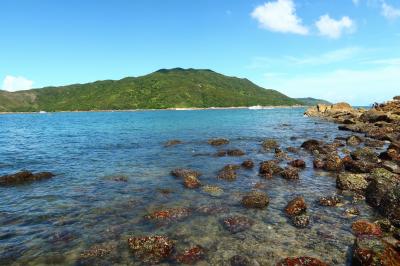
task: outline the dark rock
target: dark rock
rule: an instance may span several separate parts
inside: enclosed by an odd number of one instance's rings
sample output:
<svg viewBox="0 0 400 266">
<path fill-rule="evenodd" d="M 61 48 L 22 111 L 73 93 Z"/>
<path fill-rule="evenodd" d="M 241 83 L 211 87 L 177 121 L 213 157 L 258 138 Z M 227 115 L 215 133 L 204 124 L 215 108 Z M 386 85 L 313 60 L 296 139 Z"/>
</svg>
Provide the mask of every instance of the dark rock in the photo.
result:
<svg viewBox="0 0 400 266">
<path fill-rule="evenodd" d="M 254 167 L 254 163 L 253 161 L 249 159 L 250 160 L 246 160 L 242 163 L 242 167 L 246 168 L 247 169 L 252 169 Z"/>
<path fill-rule="evenodd" d="M 280 173 L 283 178 L 290 180 L 295 180 L 299 179 L 299 170 L 297 168 L 291 167 L 287 167 Z"/>
<path fill-rule="evenodd" d="M 387 192 L 382 198 L 379 208 L 380 213 L 384 215 L 389 218 L 392 223 L 398 227 L 400 227 L 400 184 L 397 184 L 397 185 L 388 190 Z"/>
<path fill-rule="evenodd" d="M 378 164 L 374 163 L 372 163 L 360 160 L 358 161 L 353 160 L 351 157 L 347 156 L 342 159 L 342 160 L 345 170 L 355 173 L 369 173 L 373 171 L 373 169 L 377 168 L 378 166 Z"/>
<path fill-rule="evenodd" d="M 49 172 L 42 172 L 34 174 L 34 173 L 27 171 L 22 171 L 17 173 L 9 175 L 5 175 L 0 177 L 0 186 L 6 186 L 17 185 L 37 181 L 49 179 L 55 176 L 55 175 Z"/>
<path fill-rule="evenodd" d="M 279 166 L 277 162 L 273 160 L 269 160 L 271 161 L 265 161 L 260 164 L 260 168 L 259 170 L 260 176 L 267 178 L 272 178 L 272 176 L 280 173 L 283 169 Z"/>
<path fill-rule="evenodd" d="M 295 257 L 293 258 L 287 258 L 279 262 L 276 266 L 327 266 L 329 265 L 317 259 L 310 257 Z"/>
<path fill-rule="evenodd" d="M 305 212 L 307 208 L 306 202 L 305 201 L 303 197 L 296 197 L 288 203 L 285 209 L 285 213 L 289 216 L 295 216 L 300 215 L 300 214 Z"/>
<path fill-rule="evenodd" d="M 178 140 L 171 140 L 167 141 L 164 145 L 165 147 L 169 147 L 179 145 L 177 144 L 182 144 L 182 141 Z"/>
<path fill-rule="evenodd" d="M 224 145 L 229 144 L 229 140 L 227 139 L 222 138 L 218 138 L 216 139 L 212 139 L 208 140 L 208 143 L 213 146 L 220 146 Z"/>
<path fill-rule="evenodd" d="M 178 263 L 190 265 L 192 265 L 196 263 L 201 260 L 203 260 L 205 255 L 205 251 L 203 247 L 196 245 L 198 246 L 195 246 L 185 250 L 181 253 L 175 256 L 174 260 Z"/>
<path fill-rule="evenodd" d="M 257 191 L 252 191 L 243 197 L 241 202 L 243 206 L 247 208 L 251 208 L 262 209 L 268 206 L 269 202 L 269 198 L 266 193 Z"/>
<path fill-rule="evenodd" d="M 302 215 L 298 215 L 291 218 L 292 219 L 292 223 L 295 227 L 300 228 L 307 228 L 309 226 L 310 222 L 310 216 L 305 214 L 300 214 Z"/>
<path fill-rule="evenodd" d="M 318 150 L 322 144 L 321 142 L 317 140 L 311 139 L 312 140 L 308 140 L 304 142 L 301 146 L 301 148 L 306 149 L 304 150 L 311 151 Z"/>
<path fill-rule="evenodd" d="M 232 257 L 231 257 L 230 261 L 230 265 L 233 266 L 250 266 L 251 264 L 250 260 L 246 257 L 240 255 L 236 255 Z"/>
<path fill-rule="evenodd" d="M 396 250 L 394 246 L 388 243 L 383 241 L 379 238 L 375 236 L 361 236 L 356 239 L 354 244 L 353 259 L 355 265 L 370 266 L 395 266 L 400 265 L 400 254 Z"/>
<path fill-rule="evenodd" d="M 375 221 L 375 225 L 376 224 L 380 227 L 382 231 L 388 233 L 393 231 L 394 229 L 394 228 L 391 223 L 389 219 L 382 219 Z"/>
<path fill-rule="evenodd" d="M 306 167 L 306 163 L 302 160 L 301 159 L 298 159 L 294 160 L 288 163 L 290 166 L 298 168 L 304 168 Z"/>
<path fill-rule="evenodd" d="M 319 200 L 319 203 L 321 206 L 334 207 L 342 204 L 342 200 L 339 197 L 335 196 L 329 196 L 325 197 L 321 197 Z"/>
<path fill-rule="evenodd" d="M 392 122 L 392 121 L 385 112 L 376 110 L 377 109 L 372 109 L 368 111 L 363 113 L 360 118 L 361 121 L 369 123 L 373 123 L 381 121 L 390 122 L 388 123 Z"/>
<path fill-rule="evenodd" d="M 253 226 L 254 222 L 254 221 L 244 216 L 230 216 L 232 217 L 228 217 L 223 220 L 223 225 L 225 229 L 234 234 L 240 232 L 250 229 Z"/>
<path fill-rule="evenodd" d="M 272 150 L 279 147 L 279 145 L 277 141 L 273 139 L 267 139 L 262 142 L 262 146 L 264 149 L 265 150 Z"/>
<path fill-rule="evenodd" d="M 237 165 L 231 165 L 231 164 L 223 167 L 219 172 L 217 176 L 217 178 L 229 181 L 233 181 L 236 180 L 237 175 L 236 172 L 237 169 L 241 167 Z"/>
<path fill-rule="evenodd" d="M 352 230 L 354 234 L 354 235 L 358 236 L 365 235 L 369 235 L 380 236 L 382 235 L 382 231 L 379 225 L 363 220 L 358 220 L 352 224 Z"/>
<path fill-rule="evenodd" d="M 343 164 L 341 158 L 336 154 L 329 154 L 325 159 L 324 166 L 324 170 L 334 172 L 338 172 L 342 170 L 343 168 Z"/>
<path fill-rule="evenodd" d="M 199 188 L 201 185 L 201 183 L 196 177 L 192 176 L 186 176 L 184 179 L 184 186 L 187 188 L 192 189 Z"/>
<path fill-rule="evenodd" d="M 245 155 L 245 152 L 239 149 L 230 149 L 232 150 L 227 150 L 227 155 L 230 156 L 241 156 Z"/>
<path fill-rule="evenodd" d="M 364 148 L 359 148 L 352 152 L 351 155 L 352 159 L 357 160 L 361 160 L 373 163 L 377 163 L 380 161 L 377 154 L 371 149 L 367 147 L 362 147 Z"/>
<path fill-rule="evenodd" d="M 143 236 L 141 237 L 133 237 L 128 239 L 128 244 L 130 249 L 135 257 L 145 263 L 156 264 L 164 261 L 170 257 L 174 249 L 174 242 L 169 239 L 168 237 L 164 236 Z"/>
<path fill-rule="evenodd" d="M 367 188 L 366 193 L 366 199 L 368 203 L 374 207 L 379 207 L 382 199 L 388 191 L 394 188 L 399 182 L 399 180 L 396 175 L 385 169 L 381 168 L 378 168 L 373 170 L 371 174 L 371 181 Z"/>
<path fill-rule="evenodd" d="M 201 176 L 201 173 L 197 171 L 189 169 L 179 168 L 172 171 L 171 170 L 171 175 L 180 178 L 197 178 Z"/>
<path fill-rule="evenodd" d="M 365 190 L 368 186 L 367 175 L 365 174 L 361 174 L 341 173 L 343 174 L 339 174 L 336 180 L 336 184 L 338 189 L 344 190 L 348 190 L 352 191 L 361 192 Z"/>
</svg>

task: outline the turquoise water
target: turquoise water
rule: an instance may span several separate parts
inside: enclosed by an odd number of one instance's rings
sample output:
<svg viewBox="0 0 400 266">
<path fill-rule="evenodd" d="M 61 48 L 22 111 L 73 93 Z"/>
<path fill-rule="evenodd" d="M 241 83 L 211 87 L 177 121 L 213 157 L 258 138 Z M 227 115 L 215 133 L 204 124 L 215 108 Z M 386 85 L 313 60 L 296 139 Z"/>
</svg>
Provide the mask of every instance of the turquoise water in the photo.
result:
<svg viewBox="0 0 400 266">
<path fill-rule="evenodd" d="M 0 176 L 24 169 L 36 172 L 49 170 L 57 175 L 53 179 L 14 187 L 0 187 L 0 265 L 141 265 L 129 251 L 126 241 L 129 236 L 163 234 L 176 241 L 177 251 L 196 244 L 206 248 L 205 258 L 197 265 L 229 265 L 229 259 L 234 255 L 241 255 L 260 265 L 273 265 L 286 256 L 314 256 L 334 265 L 348 265 L 348 253 L 354 238 L 350 231 L 351 220 L 343 215 L 345 208 L 356 206 L 344 195 L 346 203 L 343 207 L 333 208 L 319 207 L 315 202 L 319 197 L 336 193 L 334 175 L 312 170 L 312 157 L 304 152 L 288 155 L 294 158 L 303 158 L 307 163 L 307 168 L 301 172 L 300 181 L 288 181 L 276 176 L 271 180 L 263 180 L 257 175 L 259 162 L 273 158 L 273 154 L 261 150 L 260 143 L 266 138 L 276 138 L 283 149 L 290 146 L 299 147 L 303 141 L 313 138 L 329 141 L 349 133 L 338 131 L 336 125 L 303 117 L 304 109 L 274 109 L 270 110 L 220 110 L 81 113 L 27 114 L 0 115 Z M 142 218 L 149 212 L 167 208 L 186 207 L 193 210 L 203 207 L 221 206 L 223 211 L 211 214 L 194 211 L 185 219 L 164 224 L 155 224 Z M 192 168 L 203 173 L 200 179 L 203 184 L 220 186 L 224 191 L 219 197 L 205 193 L 200 189 L 193 190 L 185 189 L 180 180 L 170 176 L 170 170 L 180 167 Z M 310 228 L 298 229 L 292 226 L 283 212 L 285 204 L 296 195 L 304 195 L 313 221 Z M 259 182 L 265 184 L 261 189 L 272 198 L 269 207 L 264 210 L 246 210 L 240 204 L 241 197 Z M 257 164 L 253 170 L 239 170 L 237 180 L 232 182 L 216 179 L 217 172 L 227 163 L 240 163 L 246 159 L 251 159 Z M 241 233 L 233 234 L 223 228 L 221 221 L 224 217 L 235 214 L 244 215 L 256 221 L 252 228 Z M 232 141 L 226 148 L 239 148 L 247 153 L 242 157 L 214 157 L 217 148 L 207 145 L 207 139 L 224 136 Z M 107 255 L 83 260 L 81 254 L 97 245 L 107 247 Z M 371 218 L 375 214 L 363 203 L 357 203 L 362 218 Z M 183 144 L 167 148 L 163 144 L 170 139 L 181 139 Z M 128 182 L 113 181 L 114 176 L 125 176 Z M 160 189 L 168 189 L 171 193 L 161 193 Z"/>
</svg>

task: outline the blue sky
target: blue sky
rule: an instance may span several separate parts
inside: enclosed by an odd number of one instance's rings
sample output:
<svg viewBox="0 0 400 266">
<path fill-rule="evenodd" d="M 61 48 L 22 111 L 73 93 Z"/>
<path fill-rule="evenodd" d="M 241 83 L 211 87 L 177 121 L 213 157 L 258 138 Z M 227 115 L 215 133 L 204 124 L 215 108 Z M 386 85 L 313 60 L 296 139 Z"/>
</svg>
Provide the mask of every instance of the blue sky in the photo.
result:
<svg viewBox="0 0 400 266">
<path fill-rule="evenodd" d="M 264 87 L 278 90 L 292 97 L 310 96 L 323 98 L 333 101 L 346 101 L 362 105 L 386 100 L 400 93 L 400 0 L 340 0 L 340 4 L 335 0 L 266 0 L 262 1 L 246 0 L 172 0 L 114 1 L 92 0 L 81 1 L 75 0 L 62 1 L 44 0 L 3 0 L 0 4 L 1 17 L 0 22 L 0 88 L 12 91 L 26 88 L 89 82 L 104 79 L 116 79 L 147 74 L 161 68 L 183 67 L 208 68 L 224 74 L 247 78 Z"/>
</svg>

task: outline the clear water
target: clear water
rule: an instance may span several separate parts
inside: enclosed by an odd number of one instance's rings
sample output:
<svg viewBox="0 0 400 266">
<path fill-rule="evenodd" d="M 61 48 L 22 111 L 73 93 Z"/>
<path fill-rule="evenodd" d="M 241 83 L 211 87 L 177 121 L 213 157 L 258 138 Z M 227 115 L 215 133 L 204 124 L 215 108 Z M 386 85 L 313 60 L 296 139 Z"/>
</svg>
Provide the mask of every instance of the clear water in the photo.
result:
<svg viewBox="0 0 400 266">
<path fill-rule="evenodd" d="M 348 265 L 348 253 L 354 239 L 350 230 L 352 220 L 343 215 L 344 209 L 353 206 L 349 199 L 344 207 L 334 208 L 320 207 L 315 202 L 318 197 L 336 193 L 334 175 L 312 170 L 312 157 L 304 152 L 289 155 L 294 158 L 303 158 L 308 164 L 299 181 L 287 181 L 279 177 L 264 181 L 257 175 L 258 167 L 253 170 L 240 170 L 237 181 L 229 182 L 215 178 L 218 170 L 228 163 L 240 163 L 249 157 L 257 163 L 273 158 L 273 154 L 260 151 L 260 144 L 264 138 L 276 138 L 283 148 L 290 146 L 299 147 L 303 141 L 312 138 L 331 141 L 337 136 L 344 136 L 349 133 L 338 131 L 336 125 L 303 117 L 304 109 L 274 109 L 270 110 L 221 110 L 82 113 L 30 114 L 0 115 L 0 175 L 12 173 L 23 169 L 54 172 L 57 176 L 50 180 L 12 187 L 0 187 L 0 265 L 13 265 L 140 265 L 129 252 L 126 241 L 129 236 L 163 234 L 176 241 L 178 251 L 192 245 L 200 245 L 207 250 L 205 259 L 197 265 L 229 265 L 229 258 L 236 254 L 246 256 L 259 265 L 273 265 L 282 258 L 289 256 L 311 256 L 319 258 L 333 265 Z M 186 219 L 162 225 L 150 223 L 142 218 L 149 212 L 172 207 L 184 207 L 195 208 L 201 206 L 222 206 L 230 211 L 210 215 L 194 212 Z M 176 167 L 188 167 L 202 172 L 201 180 L 203 184 L 219 185 L 225 192 L 219 197 L 212 196 L 199 190 L 184 189 L 181 181 L 168 175 Z M 296 195 L 303 195 L 307 201 L 312 219 L 312 227 L 303 230 L 293 227 L 283 213 L 284 205 Z M 249 210 L 241 207 L 240 200 L 244 193 L 251 191 L 257 182 L 265 183 L 263 190 L 272 198 L 269 207 L 264 210 Z M 234 213 L 247 216 L 256 222 L 250 230 L 231 235 L 221 224 L 221 219 Z M 207 144 L 207 138 L 224 137 L 232 140 L 228 147 L 240 148 L 246 152 L 246 157 L 213 157 L 217 149 Z M 80 259 L 80 254 L 96 245 L 106 246 L 112 251 L 105 256 L 87 261 Z M 362 218 L 371 218 L 375 215 L 370 208 L 363 203 L 358 203 Z M 184 144 L 166 148 L 162 145 L 169 139 L 181 139 Z M 122 174 L 128 178 L 128 182 L 118 182 L 109 177 Z M 170 189 L 172 193 L 160 193 L 160 189 Z"/>
</svg>

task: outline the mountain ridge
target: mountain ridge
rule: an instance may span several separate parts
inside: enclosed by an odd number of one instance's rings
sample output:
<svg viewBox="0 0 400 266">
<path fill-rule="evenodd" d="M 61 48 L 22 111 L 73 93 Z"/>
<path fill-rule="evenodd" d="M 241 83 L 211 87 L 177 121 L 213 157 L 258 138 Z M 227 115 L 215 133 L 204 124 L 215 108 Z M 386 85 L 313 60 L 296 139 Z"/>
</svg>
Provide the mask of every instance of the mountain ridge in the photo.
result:
<svg viewBox="0 0 400 266">
<path fill-rule="evenodd" d="M 242 107 L 260 105 L 265 106 L 292 105 L 304 105 L 301 101 L 289 97 L 275 90 L 265 89 L 246 79 L 226 76 L 209 69 L 192 69 L 175 68 L 171 69 L 161 69 L 146 75 L 135 77 L 127 77 L 117 80 L 100 80 L 88 83 L 59 86 L 50 86 L 15 92 L 0 91 L 0 112 L 16 112 L 59 111 L 80 111 L 148 109 L 191 108 L 227 107 Z"/>
</svg>

